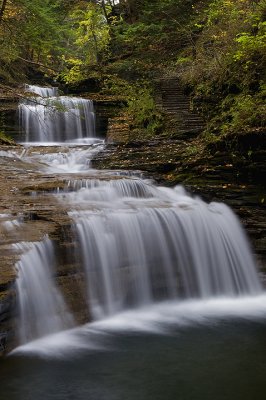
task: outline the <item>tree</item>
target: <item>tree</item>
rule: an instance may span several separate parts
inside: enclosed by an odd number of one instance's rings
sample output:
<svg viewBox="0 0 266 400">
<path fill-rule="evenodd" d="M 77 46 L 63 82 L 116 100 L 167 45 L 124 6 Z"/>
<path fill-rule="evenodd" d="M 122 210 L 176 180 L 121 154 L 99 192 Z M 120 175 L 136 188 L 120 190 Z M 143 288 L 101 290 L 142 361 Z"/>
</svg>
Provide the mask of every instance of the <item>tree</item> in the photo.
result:
<svg viewBox="0 0 266 400">
<path fill-rule="evenodd" d="M 25 79 L 22 71 L 26 72 L 29 65 L 42 66 L 51 67 L 51 71 L 58 68 L 61 64 L 62 56 L 67 38 L 67 26 L 62 19 L 66 17 L 70 6 L 75 3 L 71 1 L 58 0 L 54 3 L 49 0 L 7 0 L 1 4 L 0 45 L 0 77 L 7 80 L 18 79 Z"/>
<path fill-rule="evenodd" d="M 0 24 L 1 22 L 1 21 L 3 17 L 5 11 L 7 0 L 3 0 L 0 8 Z"/>
<path fill-rule="evenodd" d="M 90 1 L 89 4 L 83 4 L 82 8 L 79 4 L 68 17 L 71 22 L 72 32 L 71 40 L 68 47 L 68 51 L 64 57 L 64 61 L 70 68 L 62 75 L 67 82 L 72 82 L 84 79 L 86 71 L 89 67 L 96 66 L 101 67 L 103 64 L 108 53 L 108 48 L 110 40 L 110 27 L 106 19 L 101 6 Z"/>
</svg>

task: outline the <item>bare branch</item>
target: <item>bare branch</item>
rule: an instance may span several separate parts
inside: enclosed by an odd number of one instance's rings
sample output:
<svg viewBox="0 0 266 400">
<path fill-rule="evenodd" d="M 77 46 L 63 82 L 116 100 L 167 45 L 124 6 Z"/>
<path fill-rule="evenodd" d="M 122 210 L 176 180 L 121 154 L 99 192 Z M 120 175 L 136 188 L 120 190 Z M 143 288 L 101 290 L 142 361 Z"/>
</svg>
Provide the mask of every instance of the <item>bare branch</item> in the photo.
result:
<svg viewBox="0 0 266 400">
<path fill-rule="evenodd" d="M 18 59 L 19 59 L 29 64 L 35 65 L 46 69 L 56 73 L 60 72 L 59 71 L 54 69 L 55 68 L 51 68 L 51 67 L 38 62 L 33 61 L 25 59 L 19 56 L 18 55 Z"/>
</svg>

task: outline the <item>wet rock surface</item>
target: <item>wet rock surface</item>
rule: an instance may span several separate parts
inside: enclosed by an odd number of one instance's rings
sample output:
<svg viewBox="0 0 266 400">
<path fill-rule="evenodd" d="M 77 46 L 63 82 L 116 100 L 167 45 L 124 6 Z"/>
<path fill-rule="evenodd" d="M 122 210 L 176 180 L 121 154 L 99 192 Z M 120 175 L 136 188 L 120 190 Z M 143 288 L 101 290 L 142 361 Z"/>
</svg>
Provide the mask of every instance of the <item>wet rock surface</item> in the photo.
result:
<svg viewBox="0 0 266 400">
<path fill-rule="evenodd" d="M 68 209 L 63 207 L 52 193 L 65 187 L 65 179 L 54 174 L 47 174 L 39 172 L 42 166 L 36 162 L 36 164 L 24 161 L 20 158 L 25 150 L 19 146 L 0 146 L 0 168 L 1 190 L 0 217 L 0 348 L 0 355 L 9 350 L 16 344 L 15 325 L 16 303 L 15 282 L 17 273 L 15 265 L 20 255 L 15 251 L 13 244 L 20 242 L 30 242 L 41 241 L 47 234 L 52 239 L 56 249 L 57 271 L 57 282 L 64 293 L 70 308 L 74 313 L 77 323 L 83 323 L 89 320 L 89 313 L 85 302 L 83 273 L 80 269 L 76 257 L 74 258 L 75 239 L 71 234 L 71 221 L 67 213 Z"/>
</svg>

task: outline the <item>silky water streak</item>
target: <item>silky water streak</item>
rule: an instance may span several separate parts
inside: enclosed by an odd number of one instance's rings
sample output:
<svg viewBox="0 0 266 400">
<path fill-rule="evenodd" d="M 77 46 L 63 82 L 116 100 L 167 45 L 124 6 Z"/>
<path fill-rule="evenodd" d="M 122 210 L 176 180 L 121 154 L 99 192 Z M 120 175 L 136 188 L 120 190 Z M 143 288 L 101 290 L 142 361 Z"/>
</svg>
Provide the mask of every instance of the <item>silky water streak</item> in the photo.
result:
<svg viewBox="0 0 266 400">
<path fill-rule="evenodd" d="M 55 265 L 53 243 L 46 237 L 42 242 L 24 242 L 15 244 L 14 247 L 18 252 L 22 253 L 20 260 L 17 262 L 16 267 L 18 271 L 18 277 L 16 281 L 16 285 L 18 297 L 18 312 L 19 340 L 21 344 L 26 343 L 34 339 L 72 327 L 75 322 L 69 312 L 62 296 L 54 281 L 54 273 L 53 269 Z"/>
<path fill-rule="evenodd" d="M 80 98 L 65 96 L 58 96 L 58 92 L 57 88 L 44 88 L 32 85 L 27 85 L 26 92 L 33 93 L 21 101 L 18 108 L 19 114 L 20 129 L 25 136 L 25 142 L 39 142 L 43 143 L 52 142 L 62 142 L 85 138 L 95 137 L 95 117 L 93 103 L 91 100 Z"/>
<path fill-rule="evenodd" d="M 231 297 L 262 294 L 262 291 L 249 245 L 244 232 L 236 216 L 226 205 L 219 203 L 208 204 L 197 198 L 192 198 L 180 188 L 172 189 L 158 188 L 148 182 L 144 191 L 145 181 L 134 179 L 123 179 L 123 187 L 117 178 L 111 183 L 102 181 L 98 185 L 86 183 L 76 192 L 70 193 L 63 198 L 71 202 L 73 210 L 70 214 L 75 222 L 87 277 L 88 287 L 88 299 L 95 318 L 100 318 L 120 312 L 128 308 L 143 306 L 165 299 L 209 299 L 215 297 Z"/>
</svg>

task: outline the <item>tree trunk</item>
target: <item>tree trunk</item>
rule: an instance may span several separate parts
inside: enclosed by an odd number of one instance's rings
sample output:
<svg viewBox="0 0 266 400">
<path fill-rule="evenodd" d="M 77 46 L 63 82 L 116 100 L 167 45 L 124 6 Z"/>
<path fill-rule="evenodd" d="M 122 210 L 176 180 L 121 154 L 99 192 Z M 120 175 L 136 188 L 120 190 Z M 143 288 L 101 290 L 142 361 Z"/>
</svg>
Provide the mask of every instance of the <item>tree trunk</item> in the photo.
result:
<svg viewBox="0 0 266 400">
<path fill-rule="evenodd" d="M 1 22 L 2 21 L 6 6 L 7 0 L 3 0 L 1 5 L 0 12 L 0 24 Z"/>
<path fill-rule="evenodd" d="M 95 46 L 95 54 L 96 58 L 96 62 L 99 66 L 99 57 L 98 48 L 98 44 L 96 36 L 93 30 L 92 29 L 92 34 Z"/>
<path fill-rule="evenodd" d="M 101 1 L 101 6 L 103 10 L 104 15 L 108 24 L 110 25 L 110 22 L 107 12 L 104 0 Z"/>
</svg>

